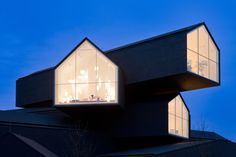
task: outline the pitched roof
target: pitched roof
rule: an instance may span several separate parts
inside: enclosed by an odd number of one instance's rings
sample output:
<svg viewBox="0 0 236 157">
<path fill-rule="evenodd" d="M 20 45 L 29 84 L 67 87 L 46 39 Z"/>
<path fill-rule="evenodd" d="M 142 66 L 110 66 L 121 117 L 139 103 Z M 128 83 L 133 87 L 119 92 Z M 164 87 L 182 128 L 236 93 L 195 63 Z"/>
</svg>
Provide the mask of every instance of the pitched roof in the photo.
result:
<svg viewBox="0 0 236 157">
<path fill-rule="evenodd" d="M 194 157 L 203 156 L 213 156 L 218 157 L 225 156 L 229 157 L 230 156 L 234 157 L 236 154 L 236 144 L 229 141 L 219 140 L 202 140 L 200 141 L 194 141 L 182 142 L 168 145 L 152 147 L 148 148 L 143 148 L 139 149 L 129 150 L 113 153 L 103 155 L 101 156 L 107 157 L 105 156 L 114 157 L 120 157 L 143 156 L 158 156 L 169 157 L 176 156 L 174 157 L 183 156 L 190 156 Z"/>
<path fill-rule="evenodd" d="M 131 150 L 121 151 L 122 152 L 113 153 L 105 155 L 103 156 L 119 156 L 138 155 L 153 155 L 165 153 L 173 151 L 190 147 L 194 147 L 194 146 L 202 144 L 212 142 L 210 141 L 187 141 L 189 142 L 184 142 L 172 144 L 161 146 L 160 146 L 145 148 Z"/>
<path fill-rule="evenodd" d="M 229 140 L 225 138 L 218 134 L 214 132 L 207 131 L 191 130 L 191 135 L 190 135 L 192 139 L 202 139 L 217 140 Z"/>
<path fill-rule="evenodd" d="M 43 69 L 32 73 L 30 74 L 17 79 L 18 80 L 28 77 L 39 74 L 52 70 L 56 69 L 54 68 L 56 67 L 52 67 L 44 69 Z"/>
<path fill-rule="evenodd" d="M 40 126 L 55 127 L 67 127 L 71 126 L 72 121 L 70 117 L 62 112 L 52 107 L 46 107 L 42 108 L 32 108 L 20 109 L 4 111 L 0 111 L 0 123 L 3 124 L 9 124 L 30 125 L 40 127 Z"/>
<path fill-rule="evenodd" d="M 66 57 L 65 57 L 55 66 L 38 71 L 23 77 L 21 78 L 23 78 L 34 75 L 42 73 L 50 70 L 54 70 L 57 67 L 68 57 L 85 41 L 87 40 L 88 41 L 95 47 L 100 51 L 104 53 L 104 54 L 108 54 L 113 52 L 117 50 L 124 49 L 132 46 L 136 46 L 136 45 L 148 42 L 156 39 L 160 39 L 166 37 L 179 33 L 183 32 L 187 32 L 191 31 L 196 28 L 202 25 L 204 25 L 209 33 L 218 50 L 220 51 L 220 50 L 214 39 L 205 23 L 203 22 L 196 24 L 180 29 L 166 33 L 152 37 L 142 40 L 128 44 L 115 48 L 109 49 L 111 50 L 103 51 L 97 46 L 89 39 L 86 37 L 70 51 Z M 20 77 L 19 79 L 21 79 Z"/>
<path fill-rule="evenodd" d="M 0 142 L 1 152 L 0 150 L 1 155 L 6 156 L 38 156 L 53 157 L 57 157 L 57 155 L 42 145 L 37 142 L 33 140 L 28 138 L 21 135 L 10 132 L 8 132 L 0 136 Z"/>
<path fill-rule="evenodd" d="M 19 139 L 30 147 L 32 148 L 46 157 L 57 157 L 57 155 L 49 150 L 45 147 L 33 140 L 17 134 L 13 133 L 13 135 Z"/>
<path fill-rule="evenodd" d="M 127 48 L 132 46 L 136 46 L 136 45 L 152 41 L 153 40 L 159 39 L 174 35 L 178 33 L 184 32 L 188 32 L 191 31 L 196 28 L 202 25 L 204 25 L 207 29 L 207 27 L 204 22 L 203 22 L 196 24 L 180 29 L 166 33 L 152 37 L 142 40 L 135 42 L 125 45 L 115 48 L 105 51 L 106 53 L 110 53 L 115 51 L 118 50 Z"/>
</svg>

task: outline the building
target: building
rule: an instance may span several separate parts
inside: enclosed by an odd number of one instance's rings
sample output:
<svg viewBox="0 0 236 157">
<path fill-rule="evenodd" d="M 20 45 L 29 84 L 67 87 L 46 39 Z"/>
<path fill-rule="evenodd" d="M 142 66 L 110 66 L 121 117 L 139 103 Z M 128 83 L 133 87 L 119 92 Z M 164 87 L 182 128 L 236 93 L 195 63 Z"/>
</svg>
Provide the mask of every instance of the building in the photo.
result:
<svg viewBox="0 0 236 157">
<path fill-rule="evenodd" d="M 216 86 L 220 86 L 220 50 L 204 22 L 189 27 L 120 47 L 104 52 L 86 37 L 59 63 L 55 66 L 18 79 L 16 83 L 16 106 L 24 109 L 4 111 L 0 114 L 0 129 L 4 138 L 10 138 L 28 144 L 41 155 L 62 156 L 125 156 L 140 155 L 155 156 L 175 150 L 181 150 L 186 148 L 190 150 L 203 144 L 210 145 L 208 150 L 213 154 L 215 153 L 211 141 L 217 146 L 221 145 L 229 148 L 227 152 L 233 154 L 234 143 L 213 133 L 202 132 L 208 136 L 195 136 L 202 133 L 190 130 L 191 119 L 190 112 L 180 92 Z M 150 150 L 146 147 L 157 147 Z M 218 138 L 212 138 L 212 133 Z"/>
</svg>

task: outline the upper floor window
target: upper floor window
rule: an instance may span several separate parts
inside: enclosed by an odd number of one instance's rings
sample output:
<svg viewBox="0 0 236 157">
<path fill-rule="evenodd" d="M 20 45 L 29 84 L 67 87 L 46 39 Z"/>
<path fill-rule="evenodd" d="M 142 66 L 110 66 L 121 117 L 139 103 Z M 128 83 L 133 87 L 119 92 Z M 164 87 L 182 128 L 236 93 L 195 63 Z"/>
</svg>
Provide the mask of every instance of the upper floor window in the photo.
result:
<svg viewBox="0 0 236 157">
<path fill-rule="evenodd" d="M 55 73 L 55 104 L 81 104 L 114 103 L 118 103 L 118 67 L 112 62 L 101 52 L 92 44 L 86 39 L 79 47 L 56 68 Z"/>
<path fill-rule="evenodd" d="M 208 32 L 205 26 L 201 26 L 196 29 L 192 31 L 187 34 L 187 67 L 188 71 L 195 73 L 207 78 L 216 82 L 219 82 L 219 53 L 217 48 L 211 37 Z"/>
</svg>

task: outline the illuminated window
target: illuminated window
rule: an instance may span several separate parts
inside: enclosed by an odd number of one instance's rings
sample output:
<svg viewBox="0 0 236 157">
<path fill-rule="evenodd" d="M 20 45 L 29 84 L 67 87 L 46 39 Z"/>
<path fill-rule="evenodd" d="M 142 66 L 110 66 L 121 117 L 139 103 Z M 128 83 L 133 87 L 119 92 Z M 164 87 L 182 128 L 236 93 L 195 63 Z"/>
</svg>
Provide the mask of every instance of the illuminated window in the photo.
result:
<svg viewBox="0 0 236 157">
<path fill-rule="evenodd" d="M 59 105 L 62 104 L 81 104 L 114 103 L 118 103 L 118 67 L 113 63 L 101 52 L 88 41 L 86 39 L 64 62 L 60 64 L 56 70 L 55 93 L 55 104 Z"/>
<path fill-rule="evenodd" d="M 187 109 L 181 97 L 179 95 L 176 97 L 168 103 L 168 129 L 170 134 L 172 134 L 188 138 L 189 136 L 189 114 Z"/>
<path fill-rule="evenodd" d="M 201 26 L 187 34 L 187 70 L 194 73 L 198 74 L 204 77 L 212 80 L 216 82 L 219 82 L 219 58 L 218 60 L 219 53 L 211 37 L 205 27 L 206 26 Z"/>
</svg>

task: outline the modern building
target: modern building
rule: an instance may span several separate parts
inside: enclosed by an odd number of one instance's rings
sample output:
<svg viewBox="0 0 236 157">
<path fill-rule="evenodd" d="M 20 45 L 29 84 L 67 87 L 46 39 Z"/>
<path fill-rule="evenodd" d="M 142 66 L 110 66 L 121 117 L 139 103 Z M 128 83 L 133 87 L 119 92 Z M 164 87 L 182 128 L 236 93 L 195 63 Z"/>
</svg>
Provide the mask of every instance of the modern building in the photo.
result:
<svg viewBox="0 0 236 157">
<path fill-rule="evenodd" d="M 157 156 L 165 152 L 184 149 L 205 144 L 209 145 L 216 140 L 222 141 L 225 146 L 233 143 L 217 135 L 213 137 L 209 136 L 215 133 L 202 132 L 208 136 L 195 136 L 197 133 L 190 130 L 191 119 L 190 112 L 180 92 L 216 86 L 220 86 L 220 50 L 204 22 L 186 28 L 133 43 L 103 52 L 102 50 L 87 38 L 83 40 L 63 59 L 55 66 L 18 79 L 16 83 L 16 106 L 24 109 L 0 112 L 0 130 L 8 134 L 2 133 L 3 137 L 11 138 L 24 143 L 31 143 L 34 150 L 39 147 L 41 148 L 38 152 L 44 155 L 48 153 L 54 156 L 96 156 L 100 155 L 109 156 L 128 156 L 137 155 L 133 149 L 139 148 L 140 156 L 149 155 Z M 147 151 L 145 147 L 155 147 L 151 151 Z M 234 152 L 230 145 L 228 152 Z M 214 151 L 211 145 L 208 151 Z M 144 155 L 140 152 L 149 152 Z"/>
</svg>

